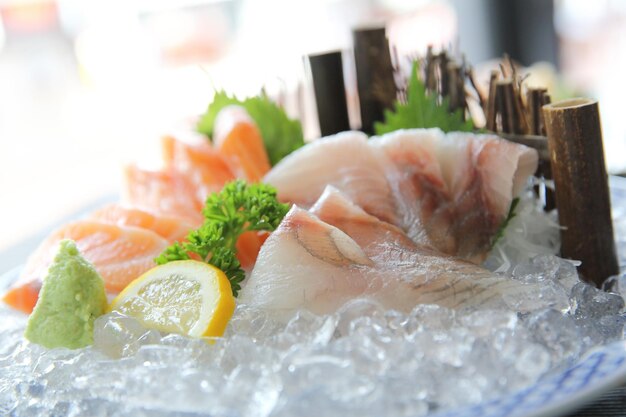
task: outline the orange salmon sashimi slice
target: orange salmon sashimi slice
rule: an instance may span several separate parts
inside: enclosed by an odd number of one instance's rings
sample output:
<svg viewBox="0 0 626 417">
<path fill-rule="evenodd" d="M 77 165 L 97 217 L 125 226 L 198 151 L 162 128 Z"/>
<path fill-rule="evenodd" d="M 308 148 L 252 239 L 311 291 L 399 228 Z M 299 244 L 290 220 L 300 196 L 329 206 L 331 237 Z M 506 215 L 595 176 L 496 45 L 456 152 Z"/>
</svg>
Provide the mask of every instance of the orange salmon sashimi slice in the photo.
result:
<svg viewBox="0 0 626 417">
<path fill-rule="evenodd" d="M 214 145 L 227 159 L 240 168 L 238 175 L 252 182 L 259 182 L 271 168 L 266 149 L 260 131 L 243 107 L 237 106 L 227 106 L 220 111 L 216 119 L 213 139 Z"/>
<path fill-rule="evenodd" d="M 145 170 L 134 165 L 126 166 L 123 196 L 123 202 L 135 207 L 152 212 L 191 219 L 195 223 L 199 224 L 204 220 L 201 213 L 204 202 L 198 189 L 187 176 L 173 169 L 168 169 L 156 171 L 150 170 Z"/>
<path fill-rule="evenodd" d="M 120 226 L 127 226 L 138 227 L 150 230 L 156 233 L 170 242 L 179 241 L 183 240 L 191 229 L 198 227 L 198 222 L 191 219 L 187 219 L 180 217 L 164 215 L 158 215 L 136 208 L 127 207 L 120 204 L 110 204 L 92 213 L 89 218 L 93 220 Z"/>
<path fill-rule="evenodd" d="M 242 268 L 247 270 L 252 268 L 255 263 L 261 247 L 269 235 L 267 232 L 261 232 L 249 231 L 240 235 L 235 246 L 237 251 L 236 256 L 241 264 Z"/>
<path fill-rule="evenodd" d="M 226 183 L 236 178 L 225 159 L 206 139 L 198 139 L 191 143 L 187 141 L 179 140 L 172 136 L 164 136 L 162 139 L 162 148 L 163 160 L 166 167 L 175 169 L 181 172 L 193 174 L 199 174 L 204 184 L 209 184 L 220 185 L 220 189 Z"/>
<path fill-rule="evenodd" d="M 213 192 L 220 191 L 226 183 L 235 179 L 233 171 L 222 154 L 211 146 L 207 139 L 198 139 L 192 143 L 176 139 L 172 136 L 166 136 L 162 138 L 162 150 L 164 163 L 167 169 L 173 169 L 186 175 L 197 188 L 199 193 L 199 199 L 204 202 L 209 194 Z"/>
<path fill-rule="evenodd" d="M 55 255 L 60 241 L 64 239 L 73 239 L 82 255 L 93 264 L 104 280 L 107 291 L 113 293 L 119 292 L 133 280 L 156 265 L 154 259 L 170 244 L 167 240 L 150 230 L 132 227 L 125 227 L 89 220 L 83 220 L 71 223 L 58 229 L 44 240 L 28 260 L 20 278 L 2 299 L 12 307 L 27 313 L 31 312 L 35 305 L 41 284 Z"/>
</svg>

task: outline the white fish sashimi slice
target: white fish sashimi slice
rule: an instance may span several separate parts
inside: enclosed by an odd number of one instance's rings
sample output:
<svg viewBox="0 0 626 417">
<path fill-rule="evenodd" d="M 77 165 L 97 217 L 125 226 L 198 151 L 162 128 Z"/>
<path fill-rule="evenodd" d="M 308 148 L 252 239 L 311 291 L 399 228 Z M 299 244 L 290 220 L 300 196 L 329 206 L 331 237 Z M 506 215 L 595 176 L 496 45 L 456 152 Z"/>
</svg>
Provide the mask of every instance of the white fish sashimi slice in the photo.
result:
<svg viewBox="0 0 626 417">
<path fill-rule="evenodd" d="M 513 199 L 522 189 L 528 177 L 535 172 L 538 162 L 538 156 L 535 150 L 493 136 L 464 133 L 443 134 L 439 129 L 414 129 L 397 131 L 371 140 L 371 145 L 387 157 L 386 169 L 389 182 L 393 184 L 396 204 L 401 210 L 401 226 L 413 240 L 419 243 L 430 243 L 443 252 L 479 263 L 485 258 L 494 235 L 507 213 Z"/>
<path fill-rule="evenodd" d="M 338 229 L 321 221 L 303 209 L 293 206 L 280 225 L 270 236 L 262 247 L 251 275 L 245 283 L 239 297 L 241 303 L 256 306 L 273 312 L 278 316 L 288 315 L 299 308 L 305 308 L 320 314 L 336 310 L 349 297 L 355 297 L 364 293 L 368 285 L 363 269 L 372 262 L 354 241 Z"/>
<path fill-rule="evenodd" d="M 462 308 L 483 306 L 491 308 L 506 307 L 505 297 L 513 300 L 539 290 L 536 285 L 525 284 L 497 275 L 472 263 L 442 253 L 432 248 L 414 243 L 401 230 L 366 213 L 335 188 L 328 187 L 311 210 L 315 214 L 323 221 L 338 227 L 363 248 L 364 252 L 375 264 L 368 269 L 368 276 L 379 284 L 369 288 L 377 288 L 371 295 L 386 307 L 407 311 L 417 304 L 436 304 L 450 308 Z"/>
<path fill-rule="evenodd" d="M 456 241 L 450 230 L 454 215 L 453 208 L 447 202 L 452 201 L 447 179 L 442 172 L 438 149 L 445 136 L 440 129 L 416 129 L 414 130 L 402 130 L 380 137 L 373 138 L 369 143 L 376 153 L 385 157 L 385 167 L 388 180 L 392 187 L 399 212 L 397 224 L 417 243 L 433 245 L 445 253 L 456 254 Z"/>
<path fill-rule="evenodd" d="M 327 185 L 333 185 L 345 192 L 358 204 L 368 212 L 388 222 L 396 223 L 396 209 L 390 185 L 388 184 L 381 158 L 368 145 L 366 135 L 360 132 L 346 132 L 317 140 L 294 152 L 282 160 L 265 176 L 264 181 L 276 187 L 280 201 L 293 203 L 308 209 L 319 197 Z"/>
<path fill-rule="evenodd" d="M 318 217 L 294 206 L 279 227 L 268 239 L 262 248 L 255 266 L 240 295 L 240 302 L 268 310 L 278 316 L 288 316 L 299 308 L 305 308 L 319 314 L 334 312 L 349 299 L 359 296 L 368 296 L 380 302 L 383 306 L 408 312 L 418 303 L 434 303 L 451 308 L 463 308 L 483 305 L 494 309 L 505 305 L 503 295 L 513 296 L 530 291 L 533 287 L 499 277 L 471 263 L 445 255 L 431 248 L 415 244 L 399 229 L 370 215 L 330 186 L 311 210 Z"/>
</svg>

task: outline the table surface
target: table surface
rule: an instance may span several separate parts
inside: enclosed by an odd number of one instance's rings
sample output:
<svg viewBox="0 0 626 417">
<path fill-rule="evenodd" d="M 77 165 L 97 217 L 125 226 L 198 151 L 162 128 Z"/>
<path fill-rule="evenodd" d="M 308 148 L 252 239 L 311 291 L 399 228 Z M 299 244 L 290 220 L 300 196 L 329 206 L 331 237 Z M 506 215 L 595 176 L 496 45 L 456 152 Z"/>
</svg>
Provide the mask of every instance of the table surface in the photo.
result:
<svg viewBox="0 0 626 417">
<path fill-rule="evenodd" d="M 599 399 L 584 407 L 576 412 L 567 415 L 567 417 L 609 417 L 626 416 L 626 386 L 622 386 L 611 391 L 603 395 Z"/>
</svg>

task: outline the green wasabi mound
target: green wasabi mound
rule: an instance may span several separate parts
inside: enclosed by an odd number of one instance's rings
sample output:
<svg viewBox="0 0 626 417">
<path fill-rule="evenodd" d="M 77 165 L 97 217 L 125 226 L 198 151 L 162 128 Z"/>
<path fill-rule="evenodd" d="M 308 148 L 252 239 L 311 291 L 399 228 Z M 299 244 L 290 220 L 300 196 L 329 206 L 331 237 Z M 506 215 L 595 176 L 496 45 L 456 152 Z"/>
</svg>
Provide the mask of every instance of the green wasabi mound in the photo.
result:
<svg viewBox="0 0 626 417">
<path fill-rule="evenodd" d="M 37 303 L 28 321 L 25 333 L 25 337 L 30 341 L 48 348 L 64 347 L 72 349 L 84 347 L 93 343 L 93 325 L 96 318 L 104 313 L 107 307 L 107 300 L 103 280 L 91 264 L 81 256 L 74 241 L 68 240 L 63 240 L 43 282 Z"/>
</svg>

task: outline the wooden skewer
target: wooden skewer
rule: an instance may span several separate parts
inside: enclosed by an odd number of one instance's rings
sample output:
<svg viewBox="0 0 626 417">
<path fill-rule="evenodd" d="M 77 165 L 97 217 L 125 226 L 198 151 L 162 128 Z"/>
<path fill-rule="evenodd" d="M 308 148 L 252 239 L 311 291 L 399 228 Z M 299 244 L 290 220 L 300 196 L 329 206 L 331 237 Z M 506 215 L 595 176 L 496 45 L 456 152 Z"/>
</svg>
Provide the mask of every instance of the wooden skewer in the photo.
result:
<svg viewBox="0 0 626 417">
<path fill-rule="evenodd" d="M 556 193 L 560 224 L 566 228 L 561 231 L 562 243 L 562 255 L 567 258 L 581 260 L 582 264 L 579 270 L 584 279 L 593 282 L 599 287 L 609 277 L 619 273 L 614 241 L 607 174 L 605 166 L 598 103 L 594 100 L 583 98 L 577 98 L 543 106 Z"/>
</svg>

